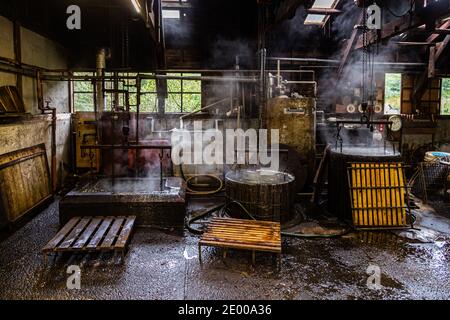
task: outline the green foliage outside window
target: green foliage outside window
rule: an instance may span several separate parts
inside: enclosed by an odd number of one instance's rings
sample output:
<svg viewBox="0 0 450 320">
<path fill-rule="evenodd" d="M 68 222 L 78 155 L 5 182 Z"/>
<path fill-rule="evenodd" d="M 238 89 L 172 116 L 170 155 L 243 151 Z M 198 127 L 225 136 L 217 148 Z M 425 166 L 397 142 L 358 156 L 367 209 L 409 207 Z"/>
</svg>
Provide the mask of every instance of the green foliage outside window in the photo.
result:
<svg viewBox="0 0 450 320">
<path fill-rule="evenodd" d="M 201 110 L 201 81 L 195 80 L 167 80 L 168 97 L 166 100 L 165 111 L 169 113 L 174 112 L 186 112 L 186 113 Z M 168 74 L 175 76 L 199 76 L 199 74 Z"/>
<path fill-rule="evenodd" d="M 384 106 L 385 114 L 400 114 L 401 108 L 401 97 L 402 79 L 401 81 L 402 75 L 399 73 L 386 73 L 385 76 L 385 98 L 384 96 L 385 101 Z"/>
<path fill-rule="evenodd" d="M 193 80 L 167 80 L 168 97 L 165 102 L 165 111 L 168 113 L 191 112 L 200 110 L 201 106 L 201 81 Z M 76 112 L 94 112 L 94 87 L 91 81 L 74 81 L 74 106 Z M 157 89 L 156 79 L 143 79 L 141 82 L 141 91 L 140 112 L 158 112 Z M 129 93 L 129 99 L 130 109 L 133 113 L 137 111 L 137 91 L 135 79 L 125 79 L 118 82 L 118 90 L 127 90 Z M 111 110 L 113 105 L 114 97 L 114 93 L 105 93 L 107 110 Z M 118 97 L 119 99 L 118 103 L 119 107 L 125 108 L 125 94 L 119 92 Z M 109 90 L 114 88 L 114 81 L 105 81 L 105 88 Z M 137 73 L 119 73 L 119 76 L 135 77 Z M 177 76 L 199 76 L 199 74 L 170 74 Z M 85 75 L 94 75 L 91 73 L 74 73 L 78 76 Z M 112 72 L 105 75 L 112 76 Z"/>
<path fill-rule="evenodd" d="M 441 105 L 440 114 L 450 116 L 450 78 L 444 78 L 443 80 L 442 78 L 441 98 Z"/>
<path fill-rule="evenodd" d="M 94 111 L 94 99 L 93 92 L 94 94 L 94 89 L 93 85 L 91 81 L 74 81 L 74 107 L 75 111 L 80 112 L 85 112 Z M 92 73 L 75 73 L 76 76 L 92 76 Z"/>
</svg>

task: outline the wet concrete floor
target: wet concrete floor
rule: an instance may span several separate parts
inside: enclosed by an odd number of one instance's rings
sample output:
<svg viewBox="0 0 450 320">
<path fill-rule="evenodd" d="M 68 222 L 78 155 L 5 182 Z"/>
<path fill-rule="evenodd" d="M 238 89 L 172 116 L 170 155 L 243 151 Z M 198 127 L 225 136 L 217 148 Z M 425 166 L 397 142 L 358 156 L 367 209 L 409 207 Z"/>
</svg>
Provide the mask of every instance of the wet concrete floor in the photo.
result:
<svg viewBox="0 0 450 320">
<path fill-rule="evenodd" d="M 0 243 L 0 299 L 450 299 L 450 213 L 447 207 L 437 215 L 430 213 L 431 207 L 418 219 L 418 224 L 425 223 L 421 231 L 397 233 L 351 233 L 341 238 L 325 239 L 310 239 L 284 238 L 281 270 L 277 271 L 275 263 L 270 254 L 258 253 L 255 267 L 251 266 L 251 253 L 242 251 L 229 251 L 227 258 L 223 261 L 220 249 L 203 248 L 203 268 L 199 264 L 197 253 L 197 237 L 186 232 L 181 236 L 145 228 L 138 228 L 133 236 L 127 256 L 121 265 L 119 257 L 99 256 L 62 256 L 46 265 L 40 251 L 58 230 L 58 201 L 55 202 L 21 228 Z M 67 290 L 67 267 L 71 265 L 79 265 L 81 269 L 81 288 L 77 290 Z M 381 271 L 381 287 L 367 286 L 367 268 L 372 265 Z"/>
</svg>

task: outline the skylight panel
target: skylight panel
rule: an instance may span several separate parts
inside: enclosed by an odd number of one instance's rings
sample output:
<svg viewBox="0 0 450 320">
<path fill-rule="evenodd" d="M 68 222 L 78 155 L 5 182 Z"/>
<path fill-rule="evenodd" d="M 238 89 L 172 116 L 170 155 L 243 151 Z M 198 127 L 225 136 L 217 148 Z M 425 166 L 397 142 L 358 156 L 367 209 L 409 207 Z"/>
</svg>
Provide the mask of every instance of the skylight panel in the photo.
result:
<svg viewBox="0 0 450 320">
<path fill-rule="evenodd" d="M 326 16 L 327 15 L 317 14 L 308 14 L 305 21 L 305 24 L 323 24 L 325 20 Z"/>
</svg>

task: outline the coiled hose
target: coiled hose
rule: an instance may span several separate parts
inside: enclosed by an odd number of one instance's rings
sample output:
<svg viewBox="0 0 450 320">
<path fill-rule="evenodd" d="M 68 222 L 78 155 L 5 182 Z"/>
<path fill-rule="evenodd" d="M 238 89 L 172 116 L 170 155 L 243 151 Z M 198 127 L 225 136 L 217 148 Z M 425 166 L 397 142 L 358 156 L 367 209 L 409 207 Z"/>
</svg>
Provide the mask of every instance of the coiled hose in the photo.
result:
<svg viewBox="0 0 450 320">
<path fill-rule="evenodd" d="M 223 189 L 224 184 L 222 179 L 216 175 L 208 174 L 193 175 L 188 178 L 187 179 L 184 173 L 181 163 L 179 166 L 180 168 L 180 172 L 182 177 L 186 183 L 186 188 L 187 192 L 186 193 L 190 195 L 211 195 L 215 194 L 219 192 Z M 192 189 L 197 185 L 192 182 L 192 180 L 197 178 L 199 177 L 206 177 L 217 181 L 219 186 L 216 188 L 209 190 L 204 191 Z"/>
</svg>

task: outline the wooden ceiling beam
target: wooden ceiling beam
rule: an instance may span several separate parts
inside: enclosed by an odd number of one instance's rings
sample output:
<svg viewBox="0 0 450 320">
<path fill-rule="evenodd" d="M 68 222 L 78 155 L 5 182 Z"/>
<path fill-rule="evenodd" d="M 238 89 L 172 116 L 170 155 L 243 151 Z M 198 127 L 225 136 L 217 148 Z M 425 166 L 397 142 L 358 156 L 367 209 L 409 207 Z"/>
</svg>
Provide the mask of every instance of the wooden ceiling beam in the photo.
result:
<svg viewBox="0 0 450 320">
<path fill-rule="evenodd" d="M 331 8 L 311 8 L 306 11 L 310 14 L 317 14 L 330 15 L 334 15 L 342 13 L 342 11 L 337 9 Z"/>
<path fill-rule="evenodd" d="M 450 35 L 449 35 L 445 37 L 444 41 L 436 46 L 435 63 L 435 64 L 438 62 L 446 48 L 449 46 L 450 39 Z"/>
<path fill-rule="evenodd" d="M 382 26 L 380 41 L 385 41 L 393 37 L 401 34 L 410 30 L 415 29 L 423 25 L 428 25 L 433 22 L 449 15 L 450 15 L 450 0 L 442 0 L 440 1 L 431 3 L 426 7 L 420 9 L 416 9 L 411 16 L 408 14 L 402 17 L 394 19 L 394 20 Z M 363 36 L 360 34 L 354 50 L 363 48 Z M 368 33 L 368 39 L 370 43 L 376 40 L 376 31 L 372 31 Z"/>
<path fill-rule="evenodd" d="M 436 41 L 436 39 L 442 34 L 439 32 L 445 31 L 449 31 L 450 33 L 450 30 L 446 30 L 450 27 L 450 20 L 445 22 L 441 25 L 441 26 L 434 31 L 433 34 L 428 37 L 427 42 L 432 42 Z"/>
<path fill-rule="evenodd" d="M 342 56 L 341 61 L 338 72 L 338 79 L 340 79 L 342 75 L 343 71 L 354 45 L 357 38 L 358 32 L 359 30 L 356 28 L 354 28 L 351 35 L 350 39 L 348 39 Z M 363 20 L 363 13 L 361 13 L 361 14 L 357 21 L 357 24 L 361 24 Z"/>
<path fill-rule="evenodd" d="M 401 46 L 430 46 L 434 45 L 434 44 L 427 42 L 414 42 L 402 41 L 398 41 L 400 42 L 395 42 L 396 45 Z"/>
</svg>

